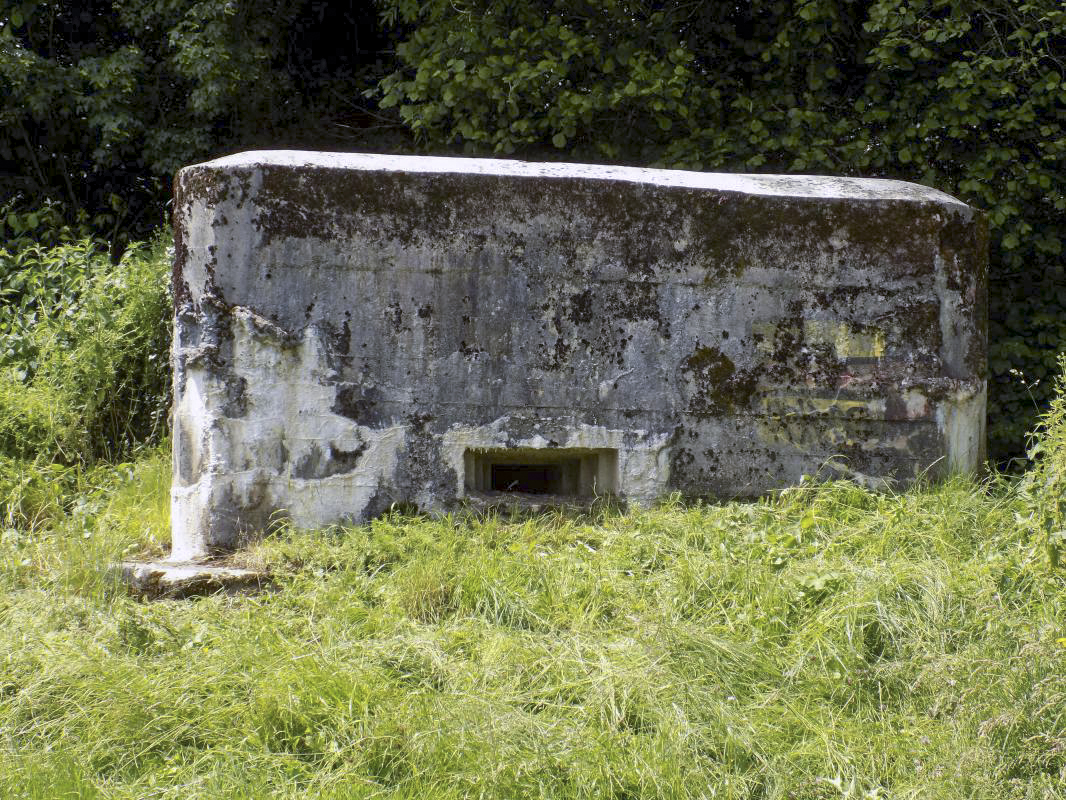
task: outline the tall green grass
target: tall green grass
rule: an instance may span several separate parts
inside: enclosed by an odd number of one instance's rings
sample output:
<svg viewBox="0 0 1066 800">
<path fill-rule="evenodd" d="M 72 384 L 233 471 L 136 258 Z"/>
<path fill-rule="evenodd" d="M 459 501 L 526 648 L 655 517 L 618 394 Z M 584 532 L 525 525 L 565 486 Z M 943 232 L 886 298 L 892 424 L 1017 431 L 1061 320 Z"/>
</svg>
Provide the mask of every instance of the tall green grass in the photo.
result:
<svg viewBox="0 0 1066 800">
<path fill-rule="evenodd" d="M 1030 525 L 1042 534 L 1050 561 L 1055 567 L 1066 563 L 1066 353 L 1059 358 L 1060 372 L 1055 393 L 1048 411 L 1042 416 L 1040 426 L 1033 438 L 1028 454 L 1032 465 L 1020 484 L 1028 502 L 1028 520 Z"/>
<path fill-rule="evenodd" d="M 800 487 L 759 503 L 706 506 L 670 502 L 653 510 L 524 518 L 388 516 L 365 526 L 312 532 L 282 530 L 244 556 L 274 573 L 276 589 L 256 595 L 146 604 L 130 599 L 106 569 L 122 552 L 165 543 L 167 463 L 161 452 L 115 474 L 112 487 L 85 496 L 83 509 L 36 536 L 0 543 L 0 796 L 144 798 L 378 797 L 711 798 L 1057 798 L 1066 783 L 1066 582 L 1024 517 L 1028 501 L 1008 483 L 982 484 L 962 479 L 897 495 L 871 493 L 847 483 Z"/>
</svg>

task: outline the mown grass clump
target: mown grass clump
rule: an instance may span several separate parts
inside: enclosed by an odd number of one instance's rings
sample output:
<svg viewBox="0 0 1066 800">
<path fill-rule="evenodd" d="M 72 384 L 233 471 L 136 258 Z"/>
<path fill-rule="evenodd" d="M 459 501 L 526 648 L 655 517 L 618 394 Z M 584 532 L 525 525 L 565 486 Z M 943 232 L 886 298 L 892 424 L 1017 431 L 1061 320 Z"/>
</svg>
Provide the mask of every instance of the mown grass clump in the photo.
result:
<svg viewBox="0 0 1066 800">
<path fill-rule="evenodd" d="M 313 532 L 282 530 L 245 555 L 275 573 L 276 590 L 252 596 L 147 604 L 131 600 L 109 575 L 106 564 L 132 548 L 157 547 L 166 539 L 167 462 L 162 452 L 112 474 L 110 485 L 82 496 L 82 507 L 43 532 L 0 544 L 0 797 L 420 797 L 1047 798 L 1060 796 L 1066 772 L 1066 583 L 1025 518 L 1026 499 L 1008 484 L 980 484 L 962 479 L 897 495 L 871 493 L 847 483 L 801 487 L 762 502 L 714 506 L 668 503 L 654 510 L 526 518 L 389 516 L 365 526 Z"/>
</svg>

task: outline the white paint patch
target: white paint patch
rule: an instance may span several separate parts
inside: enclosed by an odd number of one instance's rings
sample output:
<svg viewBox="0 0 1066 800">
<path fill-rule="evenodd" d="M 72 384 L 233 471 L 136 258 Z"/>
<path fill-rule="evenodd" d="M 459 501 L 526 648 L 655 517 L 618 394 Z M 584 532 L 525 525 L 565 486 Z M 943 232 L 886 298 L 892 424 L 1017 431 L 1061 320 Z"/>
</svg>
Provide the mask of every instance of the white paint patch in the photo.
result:
<svg viewBox="0 0 1066 800">
<path fill-rule="evenodd" d="M 198 482 L 188 486 L 179 486 L 175 483 L 171 490 L 171 513 L 172 545 L 169 561 L 184 561 L 201 557 L 209 551 L 211 546 L 208 535 L 214 480 L 212 474 L 204 474 Z"/>
<path fill-rule="evenodd" d="M 947 472 L 952 473 L 968 472 L 980 468 L 984 457 L 986 428 L 986 383 L 982 380 L 978 392 L 961 390 L 939 404 L 936 410 L 937 427 L 944 439 L 946 448 Z"/>
<path fill-rule="evenodd" d="M 296 527 L 313 527 L 362 519 L 367 506 L 382 487 L 391 484 L 405 439 L 405 424 L 373 430 L 331 411 L 336 388 L 328 382 L 331 374 L 319 336 L 309 327 L 299 341 L 287 346 L 274 325 L 241 308 L 231 314 L 230 328 L 233 338 L 232 378 L 241 385 L 243 412 L 240 416 L 223 416 L 231 392 L 222 378 L 201 367 L 186 368 L 184 389 L 175 408 L 175 428 L 184 432 L 175 447 L 175 459 L 187 458 L 195 482 L 172 488 L 172 559 L 199 558 L 215 547 L 229 547 L 242 521 L 228 518 L 234 508 L 263 508 L 265 515 L 287 517 Z M 352 463 L 336 466 L 334 456 L 344 454 Z"/>
<path fill-rule="evenodd" d="M 903 395 L 906 411 L 908 419 L 919 419 L 927 417 L 929 413 L 928 408 L 928 399 L 925 394 L 915 389 L 911 389 L 906 391 Z"/>
</svg>

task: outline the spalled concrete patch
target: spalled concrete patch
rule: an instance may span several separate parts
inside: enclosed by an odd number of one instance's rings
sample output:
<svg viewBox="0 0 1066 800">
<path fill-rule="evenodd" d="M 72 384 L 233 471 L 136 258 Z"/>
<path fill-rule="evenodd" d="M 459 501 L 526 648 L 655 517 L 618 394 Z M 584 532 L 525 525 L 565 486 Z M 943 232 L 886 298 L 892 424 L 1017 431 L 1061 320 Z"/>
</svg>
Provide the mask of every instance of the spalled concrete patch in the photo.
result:
<svg viewBox="0 0 1066 800">
<path fill-rule="evenodd" d="M 282 517 L 301 528 L 365 520 L 396 505 L 438 511 L 501 492 L 528 506 L 557 496 L 579 504 L 607 494 L 623 502 L 646 504 L 669 492 L 725 498 L 758 495 L 820 471 L 879 487 L 979 467 L 984 451 L 987 228 L 982 215 L 942 192 L 898 181 L 792 176 L 746 176 L 564 164 L 289 152 L 244 153 L 182 170 L 176 182 L 174 489 L 172 494 L 173 558 L 191 559 L 226 550 Z"/>
<path fill-rule="evenodd" d="M 231 594 L 257 591 L 269 585 L 269 576 L 263 571 L 252 569 L 193 562 L 124 562 L 118 565 L 118 571 L 132 593 L 146 599 L 177 599 L 223 592 Z"/>
</svg>

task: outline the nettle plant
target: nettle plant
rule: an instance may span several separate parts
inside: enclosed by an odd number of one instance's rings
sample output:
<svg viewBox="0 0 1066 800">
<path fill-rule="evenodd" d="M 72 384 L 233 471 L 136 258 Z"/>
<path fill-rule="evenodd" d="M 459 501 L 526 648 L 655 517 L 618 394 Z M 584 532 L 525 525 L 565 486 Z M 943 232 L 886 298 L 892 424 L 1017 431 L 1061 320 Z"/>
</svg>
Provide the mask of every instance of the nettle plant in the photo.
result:
<svg viewBox="0 0 1066 800">
<path fill-rule="evenodd" d="M 1040 426 L 1031 438 L 1028 457 L 1034 462 L 1021 484 L 1021 492 L 1026 501 L 1030 524 L 1038 538 L 1043 538 L 1051 566 L 1056 567 L 1066 562 L 1066 354 L 1058 359 L 1059 374 L 1056 384 L 1056 391 L 1049 408 L 1042 416 Z"/>
<path fill-rule="evenodd" d="M 160 438 L 165 432 L 169 385 L 168 353 L 170 306 L 168 292 L 169 258 L 165 244 L 132 246 L 114 263 L 101 243 L 83 239 L 48 247 L 34 244 L 15 251 L 0 248 L 0 455 L 63 464 L 89 464 L 98 458 L 117 458 L 138 444 Z"/>
</svg>

